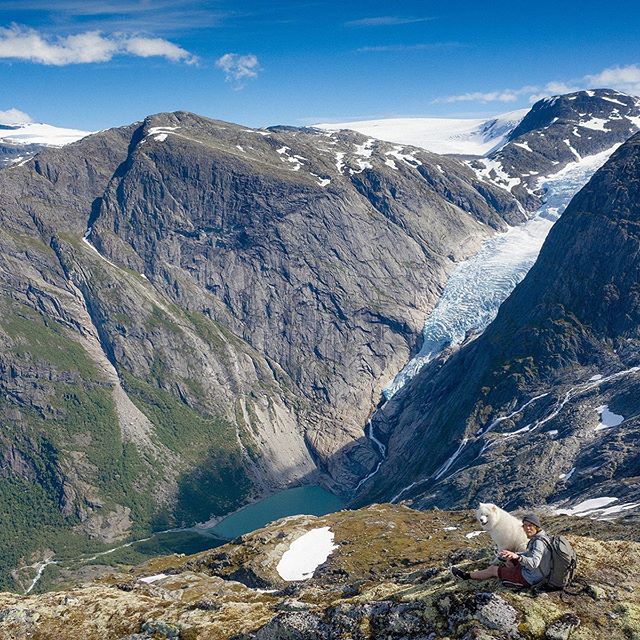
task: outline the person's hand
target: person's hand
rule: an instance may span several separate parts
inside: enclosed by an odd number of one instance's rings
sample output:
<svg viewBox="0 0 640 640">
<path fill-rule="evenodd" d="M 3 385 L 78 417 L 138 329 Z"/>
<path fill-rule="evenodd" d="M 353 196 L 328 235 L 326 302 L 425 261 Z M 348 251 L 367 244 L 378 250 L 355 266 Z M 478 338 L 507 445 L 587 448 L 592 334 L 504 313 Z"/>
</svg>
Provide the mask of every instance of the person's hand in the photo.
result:
<svg viewBox="0 0 640 640">
<path fill-rule="evenodd" d="M 504 559 L 517 560 L 519 556 L 518 555 L 518 554 L 509 550 L 504 549 L 499 553 L 500 557 Z"/>
</svg>

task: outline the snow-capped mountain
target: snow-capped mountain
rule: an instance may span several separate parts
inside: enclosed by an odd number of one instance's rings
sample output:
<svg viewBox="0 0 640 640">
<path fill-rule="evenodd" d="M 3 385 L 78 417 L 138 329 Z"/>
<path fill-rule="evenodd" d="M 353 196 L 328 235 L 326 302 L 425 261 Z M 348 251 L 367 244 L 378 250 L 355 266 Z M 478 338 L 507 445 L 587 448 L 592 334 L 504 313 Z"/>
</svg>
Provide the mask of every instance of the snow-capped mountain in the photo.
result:
<svg viewBox="0 0 640 640">
<path fill-rule="evenodd" d="M 530 109 L 521 109 L 493 117 L 480 119 L 422 117 L 418 118 L 395 118 L 337 123 L 320 123 L 313 127 L 331 131 L 349 129 L 375 138 L 400 144 L 422 147 L 435 153 L 464 155 L 483 156 L 503 146 L 508 140 L 510 135 L 528 113 Z"/>
<path fill-rule="evenodd" d="M 482 177 L 514 194 L 527 210 L 534 211 L 540 207 L 544 194 L 541 185 L 545 177 L 556 174 L 564 167 L 608 150 L 612 152 L 615 146 L 624 142 L 640 129 L 640 98 L 609 89 L 596 89 L 545 98 L 536 103 L 518 125 L 509 134 L 507 143 L 493 151 L 485 157 L 468 161 L 471 167 Z"/>
<path fill-rule="evenodd" d="M 482 249 L 471 259 L 459 265 L 449 280 L 435 309 L 425 321 L 422 349 L 384 390 L 389 398 L 425 365 L 448 347 L 463 343 L 470 335 L 479 335 L 495 317 L 499 307 L 532 266 L 549 231 L 571 199 L 624 141 L 637 130 L 640 123 L 640 99 L 610 90 L 591 90 L 544 99 L 535 104 L 516 129 L 509 134 L 507 144 L 487 157 L 467 161 L 480 178 L 515 195 L 530 211 L 537 206 L 528 221 L 486 241 Z"/>
<path fill-rule="evenodd" d="M 76 141 L 90 134 L 91 132 L 75 129 L 57 127 L 42 123 L 5 124 L 0 123 L 0 167 L 25 162 L 44 147 L 61 147 Z"/>
</svg>

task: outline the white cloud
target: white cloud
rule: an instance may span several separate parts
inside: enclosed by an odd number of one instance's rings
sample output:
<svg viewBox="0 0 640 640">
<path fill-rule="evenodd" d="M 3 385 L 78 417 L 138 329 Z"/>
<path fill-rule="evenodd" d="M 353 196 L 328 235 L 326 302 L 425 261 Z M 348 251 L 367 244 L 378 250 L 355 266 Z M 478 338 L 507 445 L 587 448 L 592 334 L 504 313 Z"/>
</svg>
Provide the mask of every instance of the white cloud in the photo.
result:
<svg viewBox="0 0 640 640">
<path fill-rule="evenodd" d="M 627 93 L 636 95 L 640 95 L 640 65 L 627 65 L 629 66 L 607 68 L 596 74 L 584 76 L 592 88 L 612 88 Z"/>
<path fill-rule="evenodd" d="M 508 89 L 486 92 L 470 92 L 463 94 L 447 96 L 435 99 L 433 103 L 475 102 L 513 102 L 517 101 L 519 97 L 528 93 L 539 89 L 534 86 L 528 85 L 517 89 Z"/>
<path fill-rule="evenodd" d="M 28 114 L 15 108 L 12 108 L 4 111 L 0 111 L 0 123 L 2 124 L 9 125 L 31 123 L 33 121 L 32 117 Z"/>
<path fill-rule="evenodd" d="M 528 102 L 532 104 L 546 97 L 563 94 L 572 93 L 580 90 L 587 87 L 578 85 L 574 83 L 569 83 L 554 81 L 552 81 L 547 83 L 544 87 L 532 87 L 532 91 L 534 91 L 528 98 Z"/>
<path fill-rule="evenodd" d="M 546 92 L 545 95 L 555 94 L 555 95 L 575 92 L 580 90 L 582 88 L 574 83 L 559 82 L 557 81 L 552 81 L 547 83 L 544 87 L 543 91 Z"/>
<path fill-rule="evenodd" d="M 192 63 L 197 60 L 192 54 L 169 41 L 157 38 L 147 38 L 122 34 L 104 35 L 98 31 L 90 31 L 64 37 L 48 38 L 36 30 L 13 24 L 10 28 L 0 28 L 0 58 L 24 60 L 42 64 L 59 66 L 73 64 L 107 62 L 117 55 L 132 55 L 140 57 L 160 56 L 175 61 Z"/>
<path fill-rule="evenodd" d="M 260 69 L 258 58 L 252 54 L 242 55 L 234 53 L 226 53 L 216 61 L 216 66 L 224 71 L 226 81 L 237 83 L 238 88 L 242 87 L 245 80 L 256 78 Z"/>
<path fill-rule="evenodd" d="M 580 80 L 560 81 L 551 81 L 542 86 L 532 85 L 525 86 L 515 89 L 507 89 L 485 92 L 470 92 L 462 94 L 439 97 L 431 102 L 436 103 L 473 102 L 513 102 L 528 94 L 528 103 L 533 103 L 545 97 L 555 95 L 571 93 L 590 88 L 603 88 L 616 90 L 634 95 L 640 95 L 640 65 L 632 65 L 607 68 L 596 74 L 583 76 Z"/>
<path fill-rule="evenodd" d="M 156 38 L 132 37 L 124 42 L 124 46 L 129 53 L 140 57 L 151 57 L 156 56 L 163 57 L 176 62 L 184 61 L 190 64 L 196 62 L 196 58 L 180 47 L 164 39 Z"/>
</svg>

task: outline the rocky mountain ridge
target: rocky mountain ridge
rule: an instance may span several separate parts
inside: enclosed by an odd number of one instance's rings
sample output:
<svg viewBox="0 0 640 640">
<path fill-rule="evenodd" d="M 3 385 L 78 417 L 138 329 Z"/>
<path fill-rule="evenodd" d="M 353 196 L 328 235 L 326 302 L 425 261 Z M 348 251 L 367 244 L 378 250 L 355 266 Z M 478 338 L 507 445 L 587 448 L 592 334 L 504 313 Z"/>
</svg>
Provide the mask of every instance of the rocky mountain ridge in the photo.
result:
<svg viewBox="0 0 640 640">
<path fill-rule="evenodd" d="M 502 187 L 517 197 L 528 211 L 536 210 L 544 199 L 544 193 L 540 188 L 541 178 L 556 173 L 571 163 L 580 162 L 585 158 L 605 151 L 624 142 L 640 129 L 640 98 L 609 89 L 596 89 L 545 98 L 536 102 L 518 125 L 510 132 L 504 145 L 488 154 L 485 158 L 469 161 L 470 166 L 481 176 Z"/>
</svg>

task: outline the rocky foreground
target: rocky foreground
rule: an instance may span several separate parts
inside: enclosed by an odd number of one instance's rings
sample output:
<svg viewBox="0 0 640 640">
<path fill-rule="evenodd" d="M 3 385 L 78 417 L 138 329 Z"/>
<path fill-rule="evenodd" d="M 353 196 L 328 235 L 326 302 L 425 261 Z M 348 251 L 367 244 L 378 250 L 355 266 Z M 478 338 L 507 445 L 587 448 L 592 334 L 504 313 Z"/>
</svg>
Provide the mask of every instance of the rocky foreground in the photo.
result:
<svg viewBox="0 0 640 640">
<path fill-rule="evenodd" d="M 584 640 L 596 638 L 640 640 L 640 545 L 636 521 L 600 522 L 577 518 L 547 518 L 549 531 L 566 533 L 579 553 L 578 584 L 572 594 L 512 592 L 495 583 L 456 582 L 448 572 L 451 564 L 467 567 L 483 566 L 493 558 L 489 536 L 479 531 L 471 512 L 415 511 L 403 506 L 375 505 L 356 511 L 343 511 L 323 517 L 299 516 L 283 519 L 216 549 L 195 555 L 157 558 L 144 565 L 104 576 L 94 582 L 62 591 L 30 596 L 0 594 L 0 637 L 8 639 L 148 639 L 152 638 L 261 640 L 404 639 L 515 639 Z M 308 581 L 284 582 L 275 569 L 292 542 L 311 529 L 329 526 L 337 547 Z"/>
</svg>

